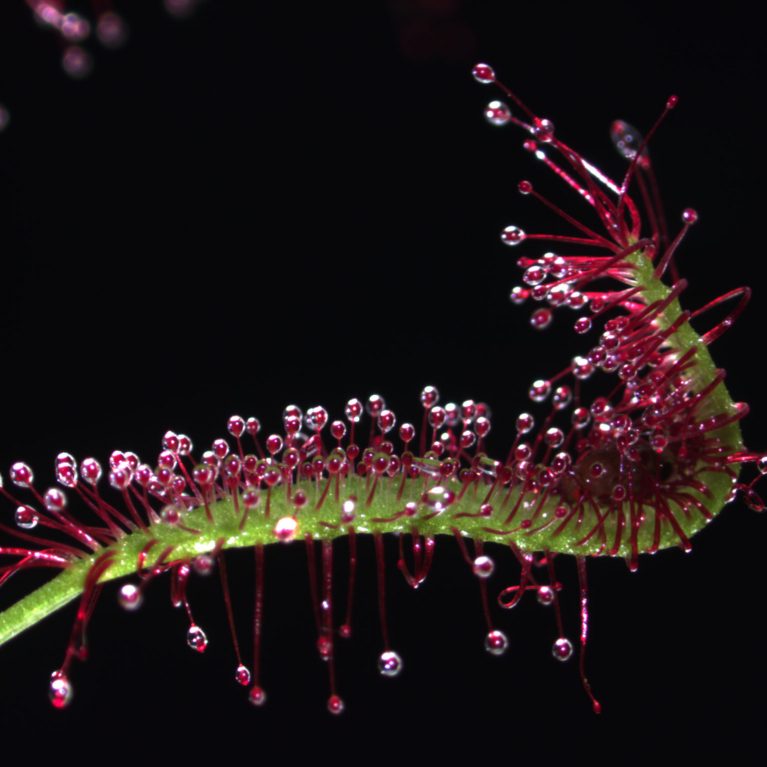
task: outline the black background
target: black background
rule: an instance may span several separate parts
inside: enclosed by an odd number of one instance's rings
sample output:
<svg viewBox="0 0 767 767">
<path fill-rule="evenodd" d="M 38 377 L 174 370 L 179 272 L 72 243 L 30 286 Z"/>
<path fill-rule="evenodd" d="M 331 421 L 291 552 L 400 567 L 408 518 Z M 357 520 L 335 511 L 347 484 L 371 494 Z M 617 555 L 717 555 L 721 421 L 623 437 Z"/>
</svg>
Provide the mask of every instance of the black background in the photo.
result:
<svg viewBox="0 0 767 767">
<path fill-rule="evenodd" d="M 167 427 L 191 434 L 199 447 L 220 435 L 230 413 L 258 414 L 269 431 L 278 429 L 283 406 L 324 404 L 335 416 L 349 397 L 381 393 L 403 421 L 419 418 L 418 393 L 424 384 L 437 384 L 446 400 L 475 398 L 493 406 L 493 450 L 504 451 L 531 379 L 560 369 L 581 347 L 559 314 L 551 331 L 538 336 L 506 298 L 519 273 L 497 234 L 509 222 L 531 231 L 559 226 L 515 188 L 527 176 L 576 211 L 582 209 L 520 149 L 521 134 L 490 128 L 480 113 L 495 91 L 475 84 L 468 73 L 474 60 L 488 60 L 535 110 L 555 121 L 560 136 L 614 176 L 624 167 L 609 143 L 607 127 L 616 116 L 647 128 L 671 92 L 681 99 L 651 148 L 673 229 L 686 204 L 702 215 L 681 252 L 687 305 L 698 306 L 728 288 L 751 283 L 757 298 L 737 326 L 713 351 L 735 397 L 753 405 L 743 430 L 748 444 L 764 448 L 767 413 L 760 359 L 767 311 L 762 280 L 764 143 L 761 87 L 765 73 L 759 31 L 737 2 L 702 11 L 694 4 L 531 5 L 430 0 L 351 4 L 209 3 L 192 19 L 174 22 L 149 0 L 125 12 L 133 31 L 125 51 L 96 51 L 96 70 L 87 82 L 71 82 L 59 71 L 56 39 L 35 25 L 21 0 L 0 7 L 0 100 L 12 111 L 12 125 L 0 137 L 0 345 L 3 363 L 0 464 L 30 460 L 45 487 L 56 451 L 103 457 L 116 447 L 153 456 Z M 407 669 L 399 680 L 380 680 L 371 545 L 363 540 L 357 638 L 339 651 L 340 690 L 348 709 L 339 719 L 325 713 L 326 672 L 315 656 L 303 551 L 297 546 L 269 552 L 264 684 L 270 703 L 254 711 L 231 679 L 233 665 L 216 580 L 193 583 L 191 598 L 212 645 L 204 657 L 194 657 L 184 644 L 185 619 L 169 608 L 166 585 L 157 583 L 139 615 L 122 613 L 108 587 L 89 632 L 91 659 L 73 670 L 75 698 L 69 711 L 53 712 L 46 701 L 47 676 L 61 661 L 73 610 L 66 609 L 0 650 L 2 747 L 38 756 L 66 752 L 102 762 L 118 755 L 181 759 L 421 760 L 466 752 L 468 759 L 612 759 L 620 763 L 719 754 L 757 763 L 767 678 L 763 637 L 765 520 L 737 503 L 697 538 L 692 555 L 664 551 L 631 576 L 621 562 L 591 562 L 592 622 L 589 669 L 605 712 L 595 718 L 580 688 L 575 665 L 552 661 L 553 617 L 533 603 L 498 617 L 513 646 L 503 659 L 487 657 L 475 584 L 449 541 L 440 544 L 435 572 L 419 594 L 390 578 L 392 632 Z M 246 635 L 251 572 L 247 555 L 231 559 L 241 631 Z M 566 620 L 575 639 L 577 623 L 574 567 L 563 559 Z M 492 585 L 502 587 L 517 573 L 505 559 Z"/>
</svg>

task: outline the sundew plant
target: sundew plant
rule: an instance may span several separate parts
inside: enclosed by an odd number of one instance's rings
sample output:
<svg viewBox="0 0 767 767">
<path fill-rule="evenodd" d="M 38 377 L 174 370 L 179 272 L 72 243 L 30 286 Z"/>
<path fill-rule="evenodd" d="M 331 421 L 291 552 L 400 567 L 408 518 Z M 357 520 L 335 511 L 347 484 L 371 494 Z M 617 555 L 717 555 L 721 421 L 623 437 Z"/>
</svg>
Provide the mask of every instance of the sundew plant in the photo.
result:
<svg viewBox="0 0 767 767">
<path fill-rule="evenodd" d="M 716 350 L 742 329 L 752 286 L 722 283 L 721 295 L 694 306 L 686 300 L 699 264 L 684 260 L 689 242 L 706 223 L 693 207 L 667 212 L 660 192 L 667 169 L 656 169 L 651 155 L 678 107 L 678 96 L 663 94 L 656 121 L 640 129 L 619 118 L 612 123 L 608 136 L 621 163 L 603 169 L 567 139 L 567 130 L 518 95 L 526 86 L 515 73 L 511 89 L 487 62 L 466 70 L 486 96 L 483 111 L 488 133 L 502 130 L 526 167 L 509 182 L 508 217 L 495 238 L 500 281 L 518 268 L 508 287 L 510 337 L 532 336 L 541 345 L 552 322 L 571 327 L 566 347 L 546 370 L 509 370 L 509 386 L 524 405 L 508 423 L 493 416 L 493 403 L 444 393 L 442 380 L 412 382 L 413 408 L 378 390 L 347 398 L 337 411 L 314 398 L 311 372 L 301 402 L 259 403 L 229 416 L 212 440 L 158 423 L 157 450 L 143 455 L 123 445 L 100 456 L 53 450 L 48 467 L 14 455 L 2 470 L 0 532 L 0 587 L 15 586 L 14 598 L 0 611 L 0 644 L 25 641 L 26 632 L 60 609 L 72 613 L 70 636 L 62 638 L 60 662 L 50 670 L 47 693 L 54 709 L 75 707 L 79 663 L 100 649 L 88 641 L 102 598 L 116 599 L 127 612 L 139 612 L 152 591 L 169 587 L 171 604 L 184 616 L 184 640 L 191 654 L 230 653 L 232 680 L 252 707 L 271 705 L 272 687 L 279 684 L 264 646 L 274 627 L 268 612 L 269 566 L 284 546 L 304 549 L 304 577 L 314 626 L 311 650 L 325 670 L 324 704 L 333 716 L 358 703 L 347 699 L 338 660 L 360 629 L 355 617 L 359 604 L 374 601 L 379 643 L 369 650 L 382 682 L 411 672 L 397 640 L 408 627 L 399 625 L 391 584 L 395 575 L 415 590 L 425 590 L 436 558 L 453 546 L 476 585 L 479 648 L 494 658 L 514 652 L 506 612 L 534 602 L 554 627 L 547 651 L 553 662 L 573 669 L 594 712 L 602 711 L 597 683 L 589 681 L 590 580 L 607 559 L 620 560 L 633 573 L 654 555 L 695 551 L 696 536 L 730 504 L 762 512 L 759 479 L 767 470 L 767 456 L 745 442 L 741 428 L 750 406 L 732 396 Z M 94 27 L 106 47 L 126 39 L 122 20 L 110 9 L 94 21 L 52 2 L 32 4 L 35 14 L 64 40 L 62 67 L 72 77 L 83 78 L 94 64 L 84 45 Z M 287 339 L 330 344 L 343 344 L 343 322 L 324 321 L 318 312 L 316 324 L 290 330 L 289 314 L 265 318 L 273 324 L 253 329 L 225 324 L 199 336 L 200 350 L 223 334 L 242 334 L 243 350 L 257 358 Z M 192 583 L 205 577 L 217 579 L 229 638 L 215 647 L 206 628 L 206 605 L 194 602 Z M 242 258 L 187 263 L 204 278 L 209 268 L 231 269 L 233 301 L 259 297 L 260 283 L 248 284 Z M 370 284 L 370 343 L 387 332 L 381 297 L 397 302 L 398 280 Z M 193 319 L 170 295 L 154 342 L 170 343 Z M 247 613 L 241 615 L 243 585 L 227 565 L 233 550 L 247 550 L 252 558 Z M 135 349 L 145 342 L 119 330 L 112 351 Z M 375 563 L 373 583 L 358 578 L 359 562 L 369 556 Z M 38 569 L 51 575 L 27 590 L 18 584 Z M 0 127 L 11 127 L 16 115 L 2 108 Z M 426 304 L 437 320 L 454 309 Z M 222 360 L 222 368 L 237 376 L 239 360 Z M 291 284 L 270 286 L 289 302 Z M 461 351 L 461 365 L 475 365 L 471 349 Z M 561 577 L 562 566 L 574 568 L 573 582 Z M 539 208 L 530 227 L 524 221 L 533 205 Z M 275 406 L 276 418 L 254 409 Z M 343 294 L 326 297 L 343 307 Z M 508 352 L 514 367 L 523 354 Z"/>
</svg>

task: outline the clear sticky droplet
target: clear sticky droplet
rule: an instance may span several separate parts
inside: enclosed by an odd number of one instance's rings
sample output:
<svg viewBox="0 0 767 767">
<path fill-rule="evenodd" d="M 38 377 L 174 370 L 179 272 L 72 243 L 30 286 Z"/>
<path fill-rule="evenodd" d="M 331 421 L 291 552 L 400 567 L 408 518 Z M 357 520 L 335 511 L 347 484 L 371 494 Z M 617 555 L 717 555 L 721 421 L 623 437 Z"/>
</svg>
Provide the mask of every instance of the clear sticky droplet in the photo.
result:
<svg viewBox="0 0 767 767">
<path fill-rule="evenodd" d="M 490 631 L 485 638 L 485 648 L 488 653 L 495 656 L 499 656 L 505 653 L 508 648 L 509 643 L 506 635 L 501 631 L 496 629 Z"/>
<path fill-rule="evenodd" d="M 533 429 L 535 421 L 533 416 L 528 413 L 520 413 L 516 420 L 516 428 L 519 434 L 524 434 L 529 432 Z"/>
<path fill-rule="evenodd" d="M 16 508 L 15 517 L 16 524 L 20 529 L 27 530 L 31 530 L 35 528 L 39 521 L 39 515 L 33 508 L 25 505 L 22 505 Z"/>
<path fill-rule="evenodd" d="M 536 117 L 533 121 L 532 133 L 537 139 L 543 143 L 549 143 L 553 140 L 555 132 L 555 127 L 553 122 L 546 118 L 540 118 Z"/>
<path fill-rule="evenodd" d="M 472 571 L 477 577 L 485 579 L 490 577 L 494 573 L 495 565 L 494 560 L 485 555 L 480 555 L 475 558 L 472 564 Z"/>
<path fill-rule="evenodd" d="M 526 237 L 526 233 L 520 228 L 514 225 L 510 225 L 505 227 L 500 236 L 502 242 L 508 246 L 514 247 L 522 243 Z"/>
<path fill-rule="evenodd" d="M 97 21 L 96 34 L 101 44 L 106 48 L 115 49 L 120 47 L 125 44 L 128 36 L 128 29 L 127 25 L 121 16 L 113 12 L 105 12 L 100 15 Z"/>
<path fill-rule="evenodd" d="M 72 45 L 66 48 L 62 56 L 61 64 L 63 69 L 67 75 L 74 79 L 82 79 L 88 76 L 91 72 L 93 68 L 93 61 L 91 55 L 83 48 L 77 45 Z"/>
<path fill-rule="evenodd" d="M 263 706 L 267 699 L 265 691 L 260 686 L 256 685 L 251 688 L 248 695 L 248 699 L 251 705 L 258 706 Z"/>
<path fill-rule="evenodd" d="M 356 519 L 356 502 L 352 499 L 348 499 L 343 502 L 342 506 L 341 521 L 345 524 L 350 524 Z"/>
<path fill-rule="evenodd" d="M 378 663 L 378 668 L 381 675 L 388 677 L 394 677 L 400 674 L 403 667 L 403 663 L 401 657 L 394 651 L 389 650 L 384 652 L 379 656 Z"/>
<path fill-rule="evenodd" d="M 560 637 L 553 643 L 552 651 L 553 657 L 562 662 L 569 660 L 572 656 L 573 652 L 573 646 L 570 640 L 565 637 Z"/>
<path fill-rule="evenodd" d="M 190 648 L 202 654 L 206 649 L 208 645 L 207 637 L 203 629 L 195 624 L 192 624 L 187 631 L 187 643 Z"/>
<path fill-rule="evenodd" d="M 485 63 L 477 63 L 472 70 L 472 75 L 476 81 L 482 84 L 489 84 L 495 82 L 495 73 L 492 67 Z"/>
<path fill-rule="evenodd" d="M 128 583 L 123 585 L 118 593 L 118 602 L 123 609 L 131 611 L 137 610 L 142 605 L 143 597 L 141 590 L 134 584 Z"/>
<path fill-rule="evenodd" d="M 539 308 L 530 316 L 530 325 L 537 330 L 544 330 L 550 326 L 553 318 L 553 314 L 549 308 Z"/>
<path fill-rule="evenodd" d="M 498 100 L 493 100 L 487 104 L 484 114 L 487 121 L 492 125 L 501 127 L 507 124 L 511 119 L 511 112 L 508 106 L 505 102 Z"/>
<path fill-rule="evenodd" d="M 523 274 L 522 280 L 529 286 L 535 286 L 543 282 L 547 275 L 546 269 L 542 265 L 535 264 L 535 265 L 528 267 Z"/>
<path fill-rule="evenodd" d="M 67 676 L 61 671 L 57 669 L 51 676 L 49 687 L 49 698 L 55 709 L 62 709 L 66 707 L 70 704 L 73 693 L 73 689 Z"/>
<path fill-rule="evenodd" d="M 34 475 L 32 470 L 27 463 L 17 462 L 11 466 L 10 473 L 11 482 L 16 486 L 22 488 L 28 488 L 34 483 Z"/>
<path fill-rule="evenodd" d="M 237 666 L 235 673 L 235 681 L 239 684 L 243 686 L 249 686 L 251 679 L 251 672 L 245 665 L 241 664 Z"/>
</svg>

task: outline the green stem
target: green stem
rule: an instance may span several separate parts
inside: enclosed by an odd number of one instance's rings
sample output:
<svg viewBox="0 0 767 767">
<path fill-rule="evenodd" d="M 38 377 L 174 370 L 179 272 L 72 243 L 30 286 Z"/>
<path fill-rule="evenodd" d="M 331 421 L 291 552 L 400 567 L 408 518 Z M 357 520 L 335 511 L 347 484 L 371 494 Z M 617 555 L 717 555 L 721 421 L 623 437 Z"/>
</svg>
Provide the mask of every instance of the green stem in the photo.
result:
<svg viewBox="0 0 767 767">
<path fill-rule="evenodd" d="M 302 480 L 295 488 L 304 490 L 309 501 L 298 515 L 298 537 L 326 540 L 347 534 L 347 526 L 338 525 L 343 501 L 356 496 L 355 532 L 408 533 L 417 525 L 418 532 L 424 536 L 453 535 L 457 528 L 463 536 L 487 543 L 513 544 L 525 551 L 548 551 L 581 556 L 603 554 L 598 536 L 583 545 L 584 531 L 597 522 L 590 509 L 585 509 L 582 525 L 571 524 L 556 536 L 557 523 L 538 531 L 547 520 L 552 520 L 559 498 L 551 495 L 542 502 L 525 499 L 513 524 L 532 517 L 532 528 L 507 535 L 496 532 L 505 529 L 508 512 L 519 500 L 520 487 L 514 488 L 502 507 L 508 489 L 499 486 L 489 500 L 495 509 L 491 517 L 461 516 L 476 513 L 491 486 L 474 483 L 460 496 L 462 485 L 455 479 L 443 482 L 443 486 L 453 491 L 458 499 L 446 511 L 428 519 L 400 517 L 383 523 L 374 519 L 394 517 L 409 500 L 419 500 L 425 488 L 423 480 L 408 480 L 402 494 L 398 495 L 400 479 L 380 478 L 373 502 L 368 508 L 363 501 L 370 491 L 365 479 L 354 475 L 343 481 L 343 490 L 337 502 L 332 491 L 319 511 L 314 507 L 323 486 Z M 250 514 L 244 529 L 240 529 L 240 515 L 228 499 L 211 504 L 214 522 L 209 522 L 202 507 L 184 515 L 184 525 L 199 532 L 190 532 L 158 522 L 147 531 L 134 531 L 95 555 L 72 564 L 66 570 L 0 614 L 0 646 L 77 597 L 82 591 L 84 580 L 96 557 L 110 549 L 115 558 L 100 580 L 104 582 L 136 573 L 140 554 L 151 541 L 156 541 L 146 566 L 150 566 L 163 550 L 172 547 L 171 561 L 189 559 L 217 548 L 228 549 L 275 543 L 274 524 L 277 519 L 295 514 L 283 485 L 272 492 L 268 519 L 262 506 Z M 696 349 L 693 390 L 698 390 L 711 381 L 717 371 L 707 348 L 687 321 L 668 342 L 680 350 Z M 722 509 L 731 492 L 732 479 L 722 472 L 702 471 L 697 478 L 709 489 L 705 495 L 691 489 L 686 492 L 714 514 Z M 647 304 L 668 298 L 670 289 L 653 275 L 653 266 L 641 253 L 628 258 L 637 266 L 637 283 L 644 285 L 643 293 Z M 709 395 L 702 415 L 734 412 L 733 403 L 724 385 L 720 385 Z M 741 431 L 736 421 L 715 433 L 734 452 L 742 447 Z M 707 522 L 701 514 L 679 513 L 679 523 L 689 537 Z M 681 316 L 679 301 L 672 301 L 659 320 L 665 328 Z M 644 525 L 638 533 L 639 552 L 652 547 L 652 525 Z M 675 546 L 680 542 L 668 524 L 662 529 L 661 548 Z M 617 523 L 612 514 L 604 524 L 607 540 L 611 540 Z M 630 556 L 629 543 L 624 542 L 616 555 Z"/>
</svg>

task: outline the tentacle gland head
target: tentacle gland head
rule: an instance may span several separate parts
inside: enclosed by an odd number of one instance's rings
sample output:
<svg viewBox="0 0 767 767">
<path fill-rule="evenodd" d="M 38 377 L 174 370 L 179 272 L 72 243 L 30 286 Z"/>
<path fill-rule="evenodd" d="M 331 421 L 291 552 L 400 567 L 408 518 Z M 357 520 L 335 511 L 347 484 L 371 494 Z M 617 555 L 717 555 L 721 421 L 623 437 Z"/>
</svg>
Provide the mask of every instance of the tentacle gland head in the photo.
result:
<svg viewBox="0 0 767 767">
<path fill-rule="evenodd" d="M 667 232 L 646 140 L 620 120 L 613 125 L 613 140 L 629 164 L 621 182 L 615 182 L 558 138 L 552 121 L 537 116 L 482 63 L 473 72 L 481 83 L 496 84 L 513 105 L 493 99 L 484 111 L 491 125 L 516 125 L 525 135 L 524 147 L 575 194 L 576 212 L 566 211 L 538 193 L 530 180 L 519 181 L 519 192 L 549 209 L 565 226 L 564 234 L 528 233 L 514 223 L 500 233 L 502 244 L 520 253 L 521 283 L 510 291 L 513 303 L 533 305 L 530 322 L 535 331 L 550 325 L 554 311 L 572 312 L 575 334 L 586 343 L 561 370 L 529 385 L 530 412 L 519 413 L 507 451 L 489 456 L 485 447 L 492 424 L 489 406 L 470 400 L 443 403 L 436 388 L 424 387 L 415 423 L 403 422 L 379 395 L 350 400 L 336 421 L 322 406 L 284 408 L 281 431 L 265 435 L 257 418 L 230 417 L 225 436 L 198 453 L 187 436 L 167 431 L 158 455 L 146 463 L 132 452 L 114 451 L 106 463 L 62 453 L 55 460 L 55 485 L 39 488 L 30 465 L 15 462 L 0 493 L 6 501 L 6 519 L 0 519 L 0 584 L 24 569 L 46 567 L 60 572 L 52 581 L 0 613 L 0 645 L 73 598 L 81 602 L 62 665 L 51 678 L 50 697 L 57 708 L 71 700 L 70 666 L 82 654 L 85 630 L 103 582 L 129 575 L 119 592 L 120 604 L 132 611 L 140 606 L 145 589 L 157 576 L 170 572 L 172 600 L 188 614 L 187 645 L 200 653 L 209 643 L 189 604 L 185 586 L 192 575 L 219 569 L 233 640 L 236 682 L 249 688 L 249 702 L 261 706 L 267 698 L 259 674 L 264 582 L 264 545 L 302 540 L 306 544 L 319 653 L 330 667 L 328 709 L 335 715 L 343 710 L 332 666 L 337 636 L 351 636 L 356 536 L 373 534 L 377 562 L 382 641 L 379 669 L 384 677 L 398 675 L 404 662 L 391 646 L 386 619 L 384 533 L 400 534 L 399 568 L 410 585 L 417 588 L 428 575 L 438 535 L 454 536 L 481 589 L 487 651 L 498 656 L 509 646 L 507 635 L 495 626 L 486 589 L 495 565 L 486 544 L 503 544 L 520 566 L 519 584 L 501 590 L 500 606 L 513 607 L 529 590 L 558 614 L 554 658 L 567 661 L 574 652 L 558 611 L 559 587 L 553 564 L 557 553 L 577 556 L 581 589 L 581 676 L 590 695 L 582 664 L 587 627 L 585 557 L 620 556 L 635 569 L 641 555 L 674 545 L 689 549 L 691 536 L 715 516 L 738 489 L 752 508 L 763 509 L 752 482 L 739 481 L 741 465 L 748 462 L 767 472 L 767 459 L 744 449 L 738 423 L 748 408 L 731 400 L 707 347 L 738 318 L 750 293 L 738 288 L 696 311 L 682 309 L 679 300 L 686 284 L 675 267 L 676 250 L 698 215 L 684 210 L 681 230 L 672 238 Z M 250 664 L 236 636 L 223 551 L 236 547 L 253 547 L 256 571 L 254 638 Z M 350 579 L 343 622 L 338 627 L 333 609 L 333 538 L 350 537 Z M 728 301 L 738 301 L 727 317 L 705 333 L 693 329 L 702 313 Z"/>
</svg>

